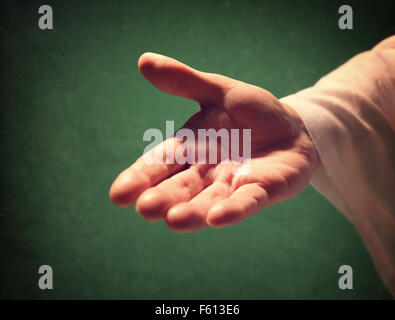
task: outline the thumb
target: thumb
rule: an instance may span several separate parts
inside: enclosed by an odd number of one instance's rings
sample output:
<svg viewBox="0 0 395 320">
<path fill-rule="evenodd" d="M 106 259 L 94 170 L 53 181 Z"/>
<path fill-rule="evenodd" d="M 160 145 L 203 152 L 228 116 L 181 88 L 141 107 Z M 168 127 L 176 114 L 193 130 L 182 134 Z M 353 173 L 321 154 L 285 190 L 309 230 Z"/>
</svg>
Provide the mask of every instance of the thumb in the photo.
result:
<svg viewBox="0 0 395 320">
<path fill-rule="evenodd" d="M 151 53 L 145 53 L 139 58 L 138 65 L 140 71 L 146 79 L 159 89 L 167 93 L 197 101 L 201 104 L 213 104 L 220 103 L 228 90 L 235 86 L 238 81 L 227 77 L 216 74 L 202 72 L 194 69 L 176 60 L 159 54 Z"/>
</svg>

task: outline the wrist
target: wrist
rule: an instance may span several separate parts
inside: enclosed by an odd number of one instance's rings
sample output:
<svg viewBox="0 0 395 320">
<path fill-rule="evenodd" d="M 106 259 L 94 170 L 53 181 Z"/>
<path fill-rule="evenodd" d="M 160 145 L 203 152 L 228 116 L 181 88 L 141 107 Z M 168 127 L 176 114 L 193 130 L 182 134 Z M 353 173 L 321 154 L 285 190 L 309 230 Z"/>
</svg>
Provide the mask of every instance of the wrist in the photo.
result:
<svg viewBox="0 0 395 320">
<path fill-rule="evenodd" d="M 305 136 L 306 138 L 307 149 L 308 151 L 307 153 L 309 161 L 312 164 L 314 172 L 318 170 L 322 167 L 322 163 L 318 152 L 315 146 L 312 138 L 302 118 L 298 112 L 290 106 L 282 102 L 281 102 L 284 107 L 289 113 L 294 121 L 297 134 Z"/>
</svg>

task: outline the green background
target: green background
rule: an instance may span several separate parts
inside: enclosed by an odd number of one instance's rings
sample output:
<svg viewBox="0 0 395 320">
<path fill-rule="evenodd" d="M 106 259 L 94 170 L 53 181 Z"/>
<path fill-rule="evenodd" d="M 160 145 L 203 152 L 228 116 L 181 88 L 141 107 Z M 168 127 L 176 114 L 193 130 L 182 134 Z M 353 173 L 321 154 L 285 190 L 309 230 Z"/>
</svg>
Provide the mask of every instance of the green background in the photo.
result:
<svg viewBox="0 0 395 320">
<path fill-rule="evenodd" d="M 354 30 L 342 31 L 338 28 L 338 9 L 343 1 L 134 1 L 26 1 L 2 1 L 1 8 L 1 184 L 0 244 L 1 254 L 0 298 L 73 299 L 104 298 L 143 299 L 386 299 L 390 296 L 374 268 L 372 261 L 354 228 L 331 204 L 310 186 L 297 198 L 268 208 L 238 225 L 218 230 L 209 229 L 192 234 L 174 234 L 162 222 L 153 224 L 143 220 L 133 209 L 119 209 L 108 200 L 108 190 L 115 176 L 137 158 L 147 144 L 141 139 L 147 128 L 165 129 L 165 120 L 174 120 L 178 127 L 198 109 L 195 103 L 163 93 L 152 87 L 138 72 L 137 59 L 144 51 L 152 51 L 176 58 L 198 69 L 222 74 L 260 86 L 281 97 L 311 85 L 322 76 L 358 52 L 368 49 L 395 31 L 393 19 L 394 1 L 347 1 L 354 8 Z M 338 289 L 338 267 L 344 264 L 352 265 L 354 272 L 354 291 Z M 39 30 L 38 25 L 38 6 L 50 3 L 54 12 L 54 30 Z M 38 267 L 44 264 L 52 265 L 54 272 L 54 290 L 38 289 Z"/>
</svg>

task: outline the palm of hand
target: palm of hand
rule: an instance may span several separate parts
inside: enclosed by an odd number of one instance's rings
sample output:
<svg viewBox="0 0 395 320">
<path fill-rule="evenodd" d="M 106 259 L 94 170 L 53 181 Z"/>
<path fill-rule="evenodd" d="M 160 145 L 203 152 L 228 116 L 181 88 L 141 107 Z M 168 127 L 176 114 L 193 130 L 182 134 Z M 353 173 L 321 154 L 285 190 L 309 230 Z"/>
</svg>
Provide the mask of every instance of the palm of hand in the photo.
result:
<svg viewBox="0 0 395 320">
<path fill-rule="evenodd" d="M 148 220 L 154 221 L 164 219 L 170 228 L 178 232 L 186 232 L 195 231 L 208 226 L 220 227 L 237 223 L 268 205 L 285 200 L 298 194 L 306 186 L 318 164 L 318 157 L 299 117 L 291 108 L 281 103 L 275 97 L 265 90 L 242 82 L 218 75 L 199 72 L 188 67 L 175 60 L 160 55 L 146 54 L 140 58 L 139 67 L 144 76 L 158 88 L 166 92 L 198 101 L 202 109 L 190 118 L 183 127 L 194 130 L 201 129 L 251 129 L 251 160 L 249 170 L 241 175 L 235 169 L 241 164 L 227 161 L 216 164 L 193 164 L 186 168 L 183 164 L 146 164 L 142 157 L 120 174 L 111 187 L 110 197 L 115 204 L 126 207 L 137 201 L 137 211 Z M 176 139 L 172 139 L 164 143 L 181 143 Z"/>
</svg>

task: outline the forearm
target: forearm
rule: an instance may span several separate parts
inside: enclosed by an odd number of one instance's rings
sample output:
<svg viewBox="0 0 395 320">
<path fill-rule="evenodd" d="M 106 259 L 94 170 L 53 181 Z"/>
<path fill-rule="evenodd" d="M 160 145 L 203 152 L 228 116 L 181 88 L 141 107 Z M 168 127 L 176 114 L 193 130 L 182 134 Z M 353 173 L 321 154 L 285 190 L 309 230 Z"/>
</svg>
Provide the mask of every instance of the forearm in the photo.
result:
<svg viewBox="0 0 395 320">
<path fill-rule="evenodd" d="M 355 225 L 371 254 L 380 273 L 391 292 L 395 295 L 395 240 L 394 236 L 395 224 L 395 172 L 394 167 L 395 157 L 395 36 L 385 40 L 372 49 L 354 57 L 319 81 L 314 86 L 280 100 L 289 105 L 297 111 L 303 120 L 322 161 L 322 168 L 313 175 L 312 184 L 344 213 Z"/>
</svg>

